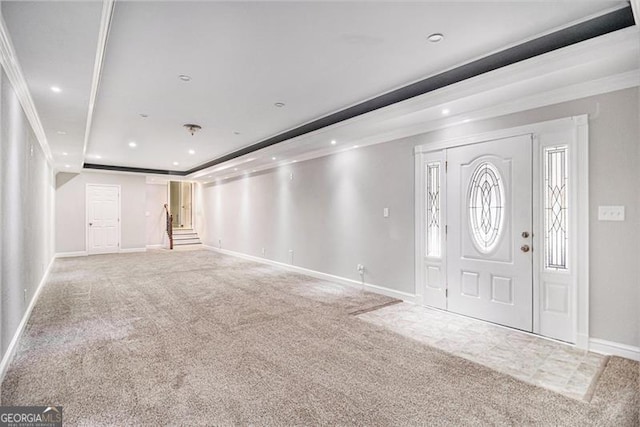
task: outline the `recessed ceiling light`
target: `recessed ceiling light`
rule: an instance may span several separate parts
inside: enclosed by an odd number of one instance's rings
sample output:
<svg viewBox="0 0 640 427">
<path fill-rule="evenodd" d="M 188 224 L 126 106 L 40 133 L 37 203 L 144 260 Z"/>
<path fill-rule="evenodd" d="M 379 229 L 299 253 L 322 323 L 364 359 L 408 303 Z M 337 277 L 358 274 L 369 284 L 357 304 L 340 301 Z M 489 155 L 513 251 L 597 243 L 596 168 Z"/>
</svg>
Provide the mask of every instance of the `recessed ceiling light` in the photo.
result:
<svg viewBox="0 0 640 427">
<path fill-rule="evenodd" d="M 279 108 L 283 107 L 286 105 L 282 102 L 277 102 L 273 104 L 275 105 L 275 106 Z"/>
<path fill-rule="evenodd" d="M 444 115 L 448 115 L 450 112 L 450 110 L 446 108 L 442 110 L 442 114 Z"/>
<path fill-rule="evenodd" d="M 237 168 L 232 169 L 235 171 L 236 171 L 239 169 Z"/>
<path fill-rule="evenodd" d="M 61 135 L 65 135 L 68 133 L 65 131 L 57 131 L 57 134 Z"/>
<path fill-rule="evenodd" d="M 359 148 L 359 146 L 358 145 L 354 145 L 353 148 Z"/>
<path fill-rule="evenodd" d="M 436 43 L 441 41 L 444 39 L 444 35 L 440 33 L 433 33 L 427 37 L 430 42 Z"/>
<path fill-rule="evenodd" d="M 173 164 L 174 166 L 178 166 L 179 164 L 179 162 L 175 162 L 174 160 Z"/>
<path fill-rule="evenodd" d="M 51 91 L 53 91 L 55 93 L 60 93 L 62 91 L 60 87 L 56 86 L 51 86 Z"/>
<path fill-rule="evenodd" d="M 187 75 L 182 74 L 178 76 L 180 80 L 185 81 L 183 82 L 188 82 L 192 80 L 192 78 L 191 77 Z"/>
<path fill-rule="evenodd" d="M 334 145 L 336 145 L 337 141 L 335 140 L 331 140 L 331 144 Z"/>
<path fill-rule="evenodd" d="M 465 119 L 464 118 L 463 123 L 467 123 L 471 121 L 471 119 Z"/>
<path fill-rule="evenodd" d="M 129 147 L 134 148 L 137 146 L 137 143 L 133 141 L 132 141 L 128 143 Z"/>
<path fill-rule="evenodd" d="M 94 155 L 93 158 L 97 159 L 101 159 L 103 157 L 100 155 Z"/>
<path fill-rule="evenodd" d="M 65 167 L 66 168 L 70 168 L 70 165 L 66 164 Z"/>
<path fill-rule="evenodd" d="M 187 151 L 189 152 L 188 153 L 192 155 L 195 154 L 195 150 L 191 149 Z"/>
<path fill-rule="evenodd" d="M 292 163 L 296 163 L 297 161 L 298 160 L 293 160 Z"/>
<path fill-rule="evenodd" d="M 69 154 L 67 152 L 63 152 L 62 154 L 63 156 L 67 156 Z"/>
</svg>

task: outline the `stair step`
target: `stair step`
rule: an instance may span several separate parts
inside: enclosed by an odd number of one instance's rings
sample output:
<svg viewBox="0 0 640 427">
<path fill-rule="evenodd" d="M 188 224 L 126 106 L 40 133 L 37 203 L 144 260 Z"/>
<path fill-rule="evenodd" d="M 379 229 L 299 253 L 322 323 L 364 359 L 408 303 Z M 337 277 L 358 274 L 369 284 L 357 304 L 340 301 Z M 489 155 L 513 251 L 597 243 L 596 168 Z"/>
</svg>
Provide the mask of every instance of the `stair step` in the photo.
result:
<svg viewBox="0 0 640 427">
<path fill-rule="evenodd" d="M 196 234 L 195 230 L 191 229 L 173 229 L 173 233 L 174 235 L 181 234 Z"/>
<path fill-rule="evenodd" d="M 183 239 L 187 239 L 198 238 L 198 235 L 196 233 L 192 233 L 192 234 L 173 234 L 174 240 Z"/>
<path fill-rule="evenodd" d="M 190 239 L 174 239 L 174 246 L 178 245 L 185 245 L 196 244 L 200 244 L 201 242 L 199 238 L 192 238 Z"/>
</svg>

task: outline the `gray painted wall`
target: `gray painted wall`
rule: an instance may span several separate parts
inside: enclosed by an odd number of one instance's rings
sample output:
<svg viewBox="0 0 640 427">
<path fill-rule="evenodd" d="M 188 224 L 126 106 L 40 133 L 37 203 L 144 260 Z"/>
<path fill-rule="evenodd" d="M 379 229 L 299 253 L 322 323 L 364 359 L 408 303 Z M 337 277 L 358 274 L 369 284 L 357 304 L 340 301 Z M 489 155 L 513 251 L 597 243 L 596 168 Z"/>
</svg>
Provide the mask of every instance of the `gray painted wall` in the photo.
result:
<svg viewBox="0 0 640 427">
<path fill-rule="evenodd" d="M 590 214 L 591 256 L 590 277 L 591 285 L 590 332 L 593 337 L 636 346 L 640 345 L 639 290 L 640 264 L 637 257 L 640 251 L 639 194 L 640 179 L 639 120 L 639 89 L 635 88 L 445 129 L 286 166 L 223 183 L 198 186 L 197 228 L 205 244 L 217 247 L 220 240 L 223 248 L 256 256 L 262 256 L 261 248 L 266 248 L 266 258 L 281 262 L 290 262 L 289 250 L 294 249 L 293 265 L 358 280 L 356 265 L 361 262 L 366 268 L 365 280 L 369 283 L 408 293 L 414 293 L 414 168 L 413 147 L 431 142 L 586 113 L 590 114 Z M 597 205 L 626 205 L 627 221 L 618 223 L 597 221 Z M 390 207 L 390 218 L 382 218 L 383 207 Z"/>
<path fill-rule="evenodd" d="M 1 77 L 0 108 L 0 279 L 1 300 L 0 309 L 0 345 L 3 357 L 18 327 L 24 313 L 31 301 L 53 257 L 53 240 L 52 223 L 54 191 L 53 173 L 26 118 L 13 88 L 3 72 Z"/>
<path fill-rule="evenodd" d="M 144 176 L 135 175 L 83 172 L 79 174 L 65 173 L 58 173 L 56 177 L 56 187 L 55 210 L 56 214 L 55 235 L 55 247 L 56 253 L 81 252 L 86 250 L 86 184 L 108 184 L 121 186 L 121 249 L 128 249 L 145 248 L 147 239 L 146 232 L 147 227 L 145 213 L 146 184 Z"/>
<path fill-rule="evenodd" d="M 166 217 L 163 205 L 167 203 L 167 184 L 146 184 L 146 191 L 145 211 L 146 221 L 146 245 L 163 245 L 166 232 Z"/>
</svg>

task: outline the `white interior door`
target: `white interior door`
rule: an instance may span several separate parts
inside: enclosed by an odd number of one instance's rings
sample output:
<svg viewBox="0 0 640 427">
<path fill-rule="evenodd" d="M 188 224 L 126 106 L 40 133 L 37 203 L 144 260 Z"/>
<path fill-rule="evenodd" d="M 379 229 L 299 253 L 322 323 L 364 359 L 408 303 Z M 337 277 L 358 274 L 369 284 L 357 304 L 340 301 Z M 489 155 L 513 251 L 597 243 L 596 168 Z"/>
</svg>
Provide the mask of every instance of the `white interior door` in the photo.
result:
<svg viewBox="0 0 640 427">
<path fill-rule="evenodd" d="M 119 252 L 120 244 L 120 190 L 119 186 L 105 185 L 98 185 L 88 184 L 87 189 L 87 250 L 90 254 Z"/>
<path fill-rule="evenodd" d="M 448 289 L 447 308 L 451 311 L 523 330 L 532 331 L 533 284 L 532 229 L 532 135 L 519 136 L 454 148 L 447 150 L 447 273 Z"/>
</svg>

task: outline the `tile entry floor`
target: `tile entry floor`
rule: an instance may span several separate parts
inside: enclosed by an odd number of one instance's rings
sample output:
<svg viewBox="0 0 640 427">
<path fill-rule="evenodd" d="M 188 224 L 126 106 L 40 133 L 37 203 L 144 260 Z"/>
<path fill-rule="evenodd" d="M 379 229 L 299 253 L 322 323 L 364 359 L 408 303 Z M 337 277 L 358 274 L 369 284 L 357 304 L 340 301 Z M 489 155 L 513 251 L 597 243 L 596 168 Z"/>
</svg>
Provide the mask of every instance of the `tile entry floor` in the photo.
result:
<svg viewBox="0 0 640 427">
<path fill-rule="evenodd" d="M 519 379 L 551 390 L 579 400 L 590 400 L 590 387 L 600 372 L 606 360 L 606 356 L 577 349 L 571 346 L 500 326 L 466 317 L 407 303 L 400 303 L 358 315 L 360 319 L 392 330 L 402 335 L 425 343 L 429 345 L 481 364 Z"/>
</svg>

